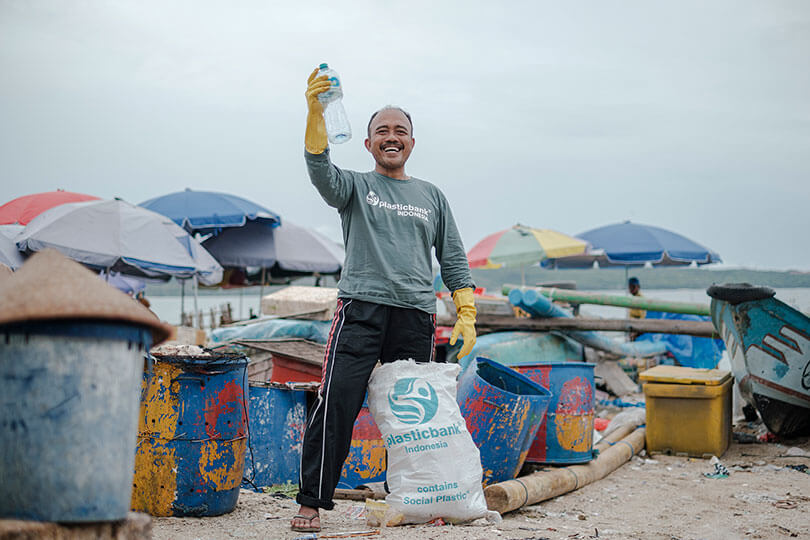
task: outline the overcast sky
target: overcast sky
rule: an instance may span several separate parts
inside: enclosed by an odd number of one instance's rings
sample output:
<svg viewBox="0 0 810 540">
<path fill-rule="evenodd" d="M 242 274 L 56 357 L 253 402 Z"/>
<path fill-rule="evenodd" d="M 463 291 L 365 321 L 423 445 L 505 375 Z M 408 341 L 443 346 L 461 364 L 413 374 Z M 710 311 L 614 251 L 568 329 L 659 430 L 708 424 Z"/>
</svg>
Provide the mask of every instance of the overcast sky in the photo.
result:
<svg viewBox="0 0 810 540">
<path fill-rule="evenodd" d="M 306 77 L 319 62 L 329 62 L 341 75 L 354 139 L 331 150 L 334 162 L 345 169 L 370 170 L 374 163 L 362 145 L 369 114 L 386 103 L 401 105 L 413 114 L 416 144 L 406 172 L 437 184 L 448 196 L 467 250 L 489 233 L 520 223 L 574 234 L 626 219 L 673 229 L 719 252 L 727 265 L 810 271 L 810 2 L 721 0 L 537 2 L 358 2 L 46 1 L 0 0 L 0 204 L 25 194 L 61 188 L 135 203 L 184 188 L 225 191 L 257 201 L 295 223 L 315 227 L 339 240 L 339 218 L 309 183 L 303 160 Z"/>
</svg>

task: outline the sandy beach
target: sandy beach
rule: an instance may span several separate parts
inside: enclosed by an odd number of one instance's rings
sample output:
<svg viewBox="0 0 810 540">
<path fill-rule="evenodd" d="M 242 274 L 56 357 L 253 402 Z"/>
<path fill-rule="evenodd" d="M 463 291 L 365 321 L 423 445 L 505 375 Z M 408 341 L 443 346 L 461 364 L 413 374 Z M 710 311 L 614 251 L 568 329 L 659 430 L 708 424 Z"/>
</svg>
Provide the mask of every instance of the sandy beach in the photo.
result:
<svg viewBox="0 0 810 540">
<path fill-rule="evenodd" d="M 732 444 L 721 460 L 731 474 L 726 478 L 708 478 L 715 470 L 708 460 L 664 455 L 638 455 L 604 479 L 565 495 L 506 514 L 501 524 L 495 525 L 482 520 L 463 525 L 414 525 L 384 528 L 369 538 L 451 540 L 519 539 L 524 540 L 597 538 L 683 540 L 692 539 L 805 538 L 810 536 L 810 474 L 790 467 L 810 466 L 810 437 L 776 443 Z M 293 500 L 286 497 L 242 490 L 235 512 L 214 518 L 153 518 L 153 535 L 156 540 L 239 539 L 294 539 L 307 535 L 290 531 L 289 520 L 297 508 Z M 372 529 L 359 514 L 362 503 L 355 501 L 338 501 L 333 511 L 323 513 L 323 535 Z"/>
</svg>

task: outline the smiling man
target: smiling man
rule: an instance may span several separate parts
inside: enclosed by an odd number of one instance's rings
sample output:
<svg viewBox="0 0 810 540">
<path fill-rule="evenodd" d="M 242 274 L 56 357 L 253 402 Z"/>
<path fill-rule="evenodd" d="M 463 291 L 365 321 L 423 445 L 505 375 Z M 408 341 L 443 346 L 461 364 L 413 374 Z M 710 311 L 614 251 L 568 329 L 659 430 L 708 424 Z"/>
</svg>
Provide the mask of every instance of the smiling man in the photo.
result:
<svg viewBox="0 0 810 540">
<path fill-rule="evenodd" d="M 301 506 L 291 523 L 293 531 L 314 532 L 320 530 L 319 508 L 333 509 L 333 493 L 350 447 L 353 425 L 363 403 L 370 374 L 377 362 L 386 363 L 402 359 L 433 362 L 436 301 L 433 289 L 431 260 L 434 249 L 440 265 L 443 281 L 453 293 L 458 319 L 450 339 L 453 345 L 460 334 L 465 342 L 457 357 L 467 355 L 475 343 L 473 285 L 466 254 L 446 198 L 434 184 L 407 175 L 404 167 L 415 145 L 411 116 L 399 107 L 387 106 L 374 113 L 369 121 L 365 146 L 375 160 L 375 170 L 364 173 L 340 169 L 330 161 L 323 112 L 318 95 L 331 87 L 325 76 L 318 77 L 316 68 L 309 77 L 306 94 L 308 111 L 305 139 L 305 157 L 310 178 L 326 203 L 337 209 L 341 218 L 346 257 L 338 286 L 339 298 L 327 344 L 319 395 L 309 415 L 303 444 L 298 502 Z"/>
</svg>

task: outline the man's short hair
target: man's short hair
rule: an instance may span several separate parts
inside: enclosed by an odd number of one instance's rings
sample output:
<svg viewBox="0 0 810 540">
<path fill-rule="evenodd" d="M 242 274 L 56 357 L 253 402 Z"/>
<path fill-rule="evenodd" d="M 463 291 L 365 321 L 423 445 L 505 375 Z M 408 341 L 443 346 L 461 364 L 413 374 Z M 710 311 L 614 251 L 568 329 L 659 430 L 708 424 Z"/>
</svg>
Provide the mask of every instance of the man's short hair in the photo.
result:
<svg viewBox="0 0 810 540">
<path fill-rule="evenodd" d="M 370 128 L 373 121 L 376 116 L 380 113 L 387 110 L 395 110 L 400 112 L 404 114 L 408 120 L 411 128 L 411 136 L 413 136 L 413 125 L 411 115 L 406 111 L 400 107 L 392 105 L 387 105 L 374 112 L 371 116 L 367 126 L 367 136 L 370 137 Z"/>
<path fill-rule="evenodd" d="M 628 280 L 628 286 L 637 285 L 635 286 L 640 286 L 640 283 L 638 278 L 636 277 L 630 277 Z"/>
</svg>

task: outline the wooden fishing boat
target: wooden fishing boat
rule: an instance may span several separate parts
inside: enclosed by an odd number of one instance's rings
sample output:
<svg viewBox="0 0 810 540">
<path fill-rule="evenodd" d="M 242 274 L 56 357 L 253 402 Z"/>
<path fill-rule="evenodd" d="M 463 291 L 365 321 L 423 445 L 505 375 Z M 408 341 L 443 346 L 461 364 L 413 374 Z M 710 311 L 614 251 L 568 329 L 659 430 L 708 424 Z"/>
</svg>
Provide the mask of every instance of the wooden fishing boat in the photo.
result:
<svg viewBox="0 0 810 540">
<path fill-rule="evenodd" d="M 706 292 L 712 297 L 711 308 L 713 324 L 727 345 L 733 372 L 741 394 L 748 404 L 756 408 L 766 426 L 775 434 L 788 437 L 810 433 L 810 318 L 775 298 L 774 290 L 743 284 L 712 285 Z"/>
</svg>

